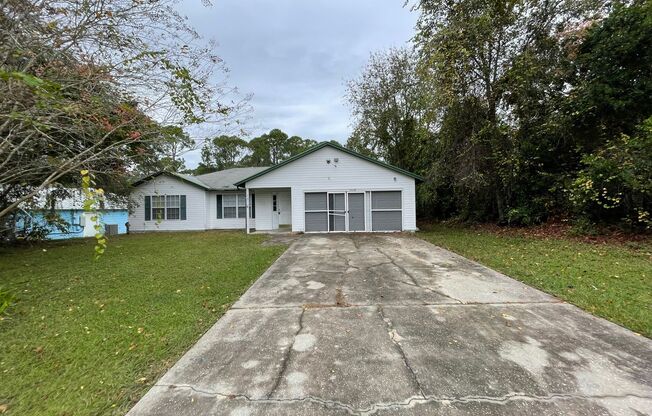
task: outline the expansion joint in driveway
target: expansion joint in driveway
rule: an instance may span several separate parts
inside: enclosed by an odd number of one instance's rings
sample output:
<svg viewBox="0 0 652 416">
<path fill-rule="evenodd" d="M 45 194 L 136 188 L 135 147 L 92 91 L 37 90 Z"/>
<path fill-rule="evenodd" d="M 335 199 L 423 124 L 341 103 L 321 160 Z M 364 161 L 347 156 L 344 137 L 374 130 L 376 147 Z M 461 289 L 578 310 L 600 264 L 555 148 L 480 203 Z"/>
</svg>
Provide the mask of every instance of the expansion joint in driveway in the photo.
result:
<svg viewBox="0 0 652 416">
<path fill-rule="evenodd" d="M 652 342 L 503 275 L 413 237 L 390 235 L 336 235 L 301 236 L 130 412 L 128 416 L 192 416 L 200 414 L 293 414 L 299 416 L 355 415 L 488 414 L 605 414 L 623 409 L 636 414 L 652 414 Z"/>
<path fill-rule="evenodd" d="M 410 397 L 400 401 L 375 403 L 363 408 L 356 408 L 348 404 L 315 396 L 305 396 L 290 398 L 253 398 L 243 394 L 234 394 L 203 389 L 191 385 L 169 384 L 157 384 L 153 387 L 176 389 L 187 389 L 204 396 L 211 396 L 229 400 L 243 400 L 250 403 L 271 404 L 285 404 L 301 402 L 311 402 L 327 408 L 343 410 L 352 415 L 361 416 L 370 416 L 384 410 L 410 408 L 420 404 L 437 403 L 447 406 L 458 404 L 483 403 L 501 405 L 516 401 L 550 403 L 566 400 L 592 400 L 625 399 L 632 398 L 637 399 L 652 400 L 652 396 L 632 394 L 612 395 L 590 395 L 567 393 L 553 393 L 546 395 L 530 395 L 519 392 L 512 392 L 499 396 L 484 396 L 442 397 L 421 395 Z"/>
</svg>

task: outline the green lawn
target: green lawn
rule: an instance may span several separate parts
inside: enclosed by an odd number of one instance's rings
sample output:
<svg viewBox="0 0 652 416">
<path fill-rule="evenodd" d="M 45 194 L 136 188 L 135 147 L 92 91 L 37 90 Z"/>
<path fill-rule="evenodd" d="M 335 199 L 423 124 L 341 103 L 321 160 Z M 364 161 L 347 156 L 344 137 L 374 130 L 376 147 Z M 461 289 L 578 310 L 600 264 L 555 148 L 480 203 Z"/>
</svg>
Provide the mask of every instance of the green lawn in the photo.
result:
<svg viewBox="0 0 652 416">
<path fill-rule="evenodd" d="M 37 247 L 0 251 L 0 285 L 16 294 L 17 300 L 0 323 L 0 414 L 5 405 L 10 415 L 79 415 L 124 414 L 147 390 L 225 311 L 287 247 L 278 245 L 260 245 L 267 237 L 236 232 L 196 232 L 190 233 L 156 233 L 115 237 L 111 239 L 106 254 L 96 262 L 93 258 L 93 241 L 85 240 L 47 243 Z"/>
<path fill-rule="evenodd" d="M 622 325 L 648 337 L 652 337 L 652 261 L 650 257 L 651 245 L 639 243 L 632 247 L 621 244 L 590 244 L 569 240 L 497 235 L 489 231 L 439 225 L 433 225 L 418 233 L 419 237 L 469 258 L 578 306 L 592 313 Z"/>
</svg>

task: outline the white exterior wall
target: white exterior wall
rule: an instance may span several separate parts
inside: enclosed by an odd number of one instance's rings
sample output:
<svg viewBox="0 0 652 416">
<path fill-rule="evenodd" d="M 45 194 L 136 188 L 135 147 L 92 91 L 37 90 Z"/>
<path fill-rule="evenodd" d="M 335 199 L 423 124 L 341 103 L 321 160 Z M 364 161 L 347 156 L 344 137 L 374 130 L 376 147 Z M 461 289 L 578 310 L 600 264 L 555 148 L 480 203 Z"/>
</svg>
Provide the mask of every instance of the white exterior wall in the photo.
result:
<svg viewBox="0 0 652 416">
<path fill-rule="evenodd" d="M 241 191 L 213 191 L 207 192 L 206 210 L 207 220 L 207 229 L 245 229 L 245 218 L 232 218 L 224 219 L 226 218 L 219 219 L 217 218 L 216 195 L 220 194 L 224 195 L 229 194 L 239 194 L 244 195 L 245 193 L 244 189 Z M 249 219 L 249 228 L 255 228 L 255 219 Z"/>
<path fill-rule="evenodd" d="M 416 230 L 415 179 L 354 156 L 331 147 L 326 147 L 246 183 L 247 188 L 276 188 L 291 187 L 292 230 L 296 232 L 304 232 L 304 193 L 315 191 L 353 191 L 396 190 L 402 192 L 402 216 L 403 230 L 410 231 Z M 271 191 L 269 195 L 269 210 L 263 207 L 267 199 L 258 195 L 260 191 L 256 191 L 256 213 L 258 225 L 257 229 L 267 229 L 267 223 L 263 219 L 264 211 L 270 212 L 269 226 L 271 229 Z M 369 209 L 369 202 L 366 198 L 367 212 Z M 330 164 L 325 163 L 327 159 L 331 160 Z M 338 158 L 338 162 L 334 163 L 334 158 Z"/>
<path fill-rule="evenodd" d="M 258 231 L 261 230 L 265 231 L 273 229 L 273 222 L 272 218 L 273 212 L 273 194 L 277 194 L 277 207 L 280 211 L 279 221 L 279 225 L 287 225 L 291 224 L 292 218 L 290 191 L 279 189 L 255 189 L 254 191 L 250 190 L 250 193 L 255 193 L 256 197 L 256 218 L 252 227 Z"/>
<path fill-rule="evenodd" d="M 204 230 L 207 228 L 206 223 L 206 191 L 196 186 L 172 177 L 165 175 L 161 175 L 140 185 L 132 192 L 131 197 L 135 207 L 134 212 L 129 214 L 130 230 L 137 231 L 170 231 L 193 230 Z M 144 204 L 144 197 L 147 195 L 186 195 L 186 220 L 166 220 L 158 221 L 154 219 L 145 222 Z"/>
</svg>

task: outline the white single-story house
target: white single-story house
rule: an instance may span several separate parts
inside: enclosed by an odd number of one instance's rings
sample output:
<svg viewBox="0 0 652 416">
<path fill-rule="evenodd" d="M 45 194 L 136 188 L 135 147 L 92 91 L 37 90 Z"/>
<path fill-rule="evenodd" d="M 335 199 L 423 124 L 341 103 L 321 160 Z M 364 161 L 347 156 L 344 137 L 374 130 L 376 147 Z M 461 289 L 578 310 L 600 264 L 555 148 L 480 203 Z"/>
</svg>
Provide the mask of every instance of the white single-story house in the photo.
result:
<svg viewBox="0 0 652 416">
<path fill-rule="evenodd" d="M 130 229 L 134 231 L 233 229 L 268 231 L 285 228 L 294 232 L 343 232 L 416 231 L 415 183 L 423 179 L 418 175 L 362 155 L 332 142 L 323 142 L 272 167 L 235 168 L 197 176 L 160 172 L 133 183 L 132 200 L 135 207 L 129 217 Z"/>
</svg>

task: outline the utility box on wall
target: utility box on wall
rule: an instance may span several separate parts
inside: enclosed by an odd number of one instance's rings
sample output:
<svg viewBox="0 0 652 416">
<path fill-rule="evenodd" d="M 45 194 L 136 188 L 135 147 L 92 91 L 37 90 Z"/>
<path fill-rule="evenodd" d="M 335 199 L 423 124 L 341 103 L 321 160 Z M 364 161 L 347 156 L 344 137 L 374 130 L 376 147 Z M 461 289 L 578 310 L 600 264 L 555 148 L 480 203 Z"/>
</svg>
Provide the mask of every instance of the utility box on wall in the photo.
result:
<svg viewBox="0 0 652 416">
<path fill-rule="evenodd" d="M 105 224 L 105 235 L 109 236 L 112 235 L 117 235 L 118 233 L 118 225 L 116 224 Z"/>
</svg>

